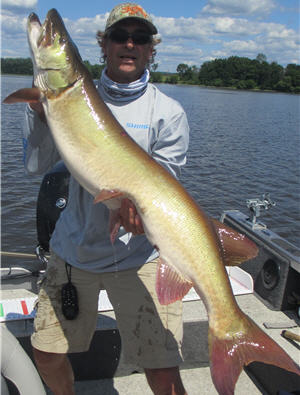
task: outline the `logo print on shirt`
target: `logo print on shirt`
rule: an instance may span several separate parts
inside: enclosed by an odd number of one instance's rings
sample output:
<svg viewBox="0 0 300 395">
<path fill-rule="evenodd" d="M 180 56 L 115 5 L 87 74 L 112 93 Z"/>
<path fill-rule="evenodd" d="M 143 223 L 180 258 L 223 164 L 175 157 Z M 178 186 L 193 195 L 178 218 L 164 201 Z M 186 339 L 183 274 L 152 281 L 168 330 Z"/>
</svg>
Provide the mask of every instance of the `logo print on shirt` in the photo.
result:
<svg viewBox="0 0 300 395">
<path fill-rule="evenodd" d="M 148 130 L 149 128 L 149 124 L 140 124 L 128 122 L 126 123 L 126 127 L 136 129 Z"/>
</svg>

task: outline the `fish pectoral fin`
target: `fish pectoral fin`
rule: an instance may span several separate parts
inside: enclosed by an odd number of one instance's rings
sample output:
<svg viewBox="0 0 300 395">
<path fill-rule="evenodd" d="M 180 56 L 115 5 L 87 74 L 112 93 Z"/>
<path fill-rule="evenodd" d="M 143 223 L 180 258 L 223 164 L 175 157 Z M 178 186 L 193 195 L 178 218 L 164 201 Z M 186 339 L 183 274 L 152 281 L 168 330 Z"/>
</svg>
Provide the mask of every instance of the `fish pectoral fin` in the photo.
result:
<svg viewBox="0 0 300 395">
<path fill-rule="evenodd" d="M 156 277 L 156 290 L 159 301 L 162 305 L 166 305 L 182 299 L 188 292 L 192 288 L 192 283 L 181 275 L 173 266 L 171 266 L 161 258 L 159 258 Z"/>
<path fill-rule="evenodd" d="M 211 222 L 219 239 L 221 246 L 221 253 L 223 261 L 226 266 L 235 266 L 240 264 L 243 262 L 256 257 L 258 253 L 258 246 L 252 241 L 243 234 L 237 232 L 237 231 L 215 219 L 211 218 Z"/>
<path fill-rule="evenodd" d="M 106 190 L 104 189 L 95 197 L 94 202 L 95 203 L 104 202 L 106 201 L 114 198 L 123 196 L 123 193 L 119 191 L 115 190 Z"/>
<path fill-rule="evenodd" d="M 39 89 L 34 87 L 32 88 L 25 88 L 18 90 L 14 92 L 8 96 L 3 100 L 3 103 L 7 104 L 11 104 L 20 102 L 35 103 L 40 101 L 41 97 L 41 93 Z"/>
</svg>

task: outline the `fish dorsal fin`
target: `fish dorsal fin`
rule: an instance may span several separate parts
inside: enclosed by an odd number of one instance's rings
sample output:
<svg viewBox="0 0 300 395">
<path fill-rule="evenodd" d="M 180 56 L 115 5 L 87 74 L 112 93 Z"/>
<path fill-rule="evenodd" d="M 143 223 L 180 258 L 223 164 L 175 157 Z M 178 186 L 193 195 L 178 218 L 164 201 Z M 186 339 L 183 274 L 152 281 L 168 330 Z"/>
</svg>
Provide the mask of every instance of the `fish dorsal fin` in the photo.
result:
<svg viewBox="0 0 300 395">
<path fill-rule="evenodd" d="M 161 258 L 159 258 L 156 277 L 156 290 L 158 297 L 159 301 L 162 305 L 166 305 L 182 299 L 188 292 L 192 288 L 192 283 L 181 275 L 173 266 L 171 266 Z"/>
</svg>

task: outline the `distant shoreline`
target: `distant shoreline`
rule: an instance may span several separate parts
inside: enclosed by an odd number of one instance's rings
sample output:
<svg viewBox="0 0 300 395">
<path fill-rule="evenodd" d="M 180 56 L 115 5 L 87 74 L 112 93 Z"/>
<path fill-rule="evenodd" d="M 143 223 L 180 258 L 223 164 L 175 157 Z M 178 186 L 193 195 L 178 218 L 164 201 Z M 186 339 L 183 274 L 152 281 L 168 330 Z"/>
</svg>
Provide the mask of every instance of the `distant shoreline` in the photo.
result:
<svg viewBox="0 0 300 395">
<path fill-rule="evenodd" d="M 285 94 L 292 95 L 300 95 L 300 93 L 279 91 L 277 90 L 273 90 L 251 89 L 240 89 L 233 87 L 221 87 L 223 86 L 217 87 L 213 86 L 196 84 L 186 83 L 179 82 L 175 84 L 172 84 L 168 82 L 164 82 L 163 81 L 159 82 L 153 82 L 153 84 L 165 84 L 177 86 L 193 86 L 201 88 L 209 89 L 214 90 L 227 90 L 235 92 L 242 92 L 267 93 Z M 28 74 L 21 74 L 5 73 L 1 73 L 0 76 L 22 77 L 33 77 L 32 75 Z"/>
<path fill-rule="evenodd" d="M 245 57 L 231 56 L 227 58 L 217 58 L 213 60 L 205 62 L 198 67 L 196 65 L 190 66 L 184 63 L 179 63 L 175 72 L 169 72 L 157 71 L 159 63 L 154 63 L 148 66 L 150 73 L 150 82 L 154 83 L 158 83 L 190 85 L 196 85 L 214 88 L 260 92 L 278 92 L 300 94 L 300 65 L 294 64 L 289 64 L 285 67 L 275 62 L 268 63 L 264 54 L 258 54 L 256 58 L 252 59 Z M 4 75 L 33 75 L 33 66 L 31 58 L 1 58 L 1 72 Z M 91 64 L 88 60 L 82 61 L 95 81 L 99 78 L 105 66 L 104 64 Z"/>
</svg>

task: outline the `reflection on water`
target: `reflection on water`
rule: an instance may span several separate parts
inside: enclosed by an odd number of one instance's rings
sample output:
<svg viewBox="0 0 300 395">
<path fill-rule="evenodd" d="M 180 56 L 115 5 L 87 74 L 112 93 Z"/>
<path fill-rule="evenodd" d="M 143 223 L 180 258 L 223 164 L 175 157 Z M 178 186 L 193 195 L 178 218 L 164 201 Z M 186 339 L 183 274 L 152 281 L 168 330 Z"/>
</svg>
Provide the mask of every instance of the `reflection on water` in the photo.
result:
<svg viewBox="0 0 300 395">
<path fill-rule="evenodd" d="M 299 96 L 282 94 L 246 92 L 211 89 L 189 86 L 162 85 L 158 88 L 180 102 L 186 111 L 189 121 L 191 130 L 188 162 L 182 172 L 182 181 L 186 188 L 207 213 L 218 218 L 223 210 L 237 209 L 247 213 L 246 199 L 260 197 L 265 192 L 270 192 L 272 200 L 276 201 L 276 206 L 270 210 L 262 213 L 261 221 L 266 223 L 272 230 L 293 243 L 299 245 L 300 219 L 300 165 Z M 35 205 L 42 177 L 25 175 L 22 160 L 21 128 L 25 105 L 2 105 L 2 250 L 7 251 L 32 252 L 36 244 L 35 215 Z M 2 76 L 2 99 L 9 93 L 19 88 L 31 86 L 31 77 L 22 77 Z M 20 264 L 18 259 L 14 264 Z M 14 263 L 10 258 L 9 263 Z"/>
</svg>

